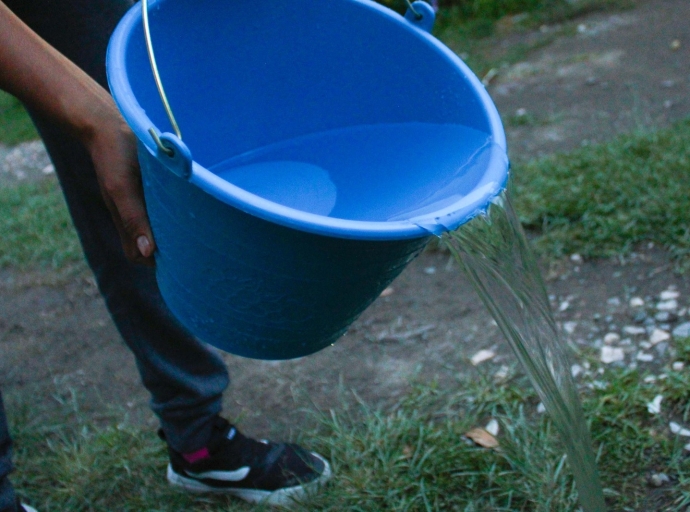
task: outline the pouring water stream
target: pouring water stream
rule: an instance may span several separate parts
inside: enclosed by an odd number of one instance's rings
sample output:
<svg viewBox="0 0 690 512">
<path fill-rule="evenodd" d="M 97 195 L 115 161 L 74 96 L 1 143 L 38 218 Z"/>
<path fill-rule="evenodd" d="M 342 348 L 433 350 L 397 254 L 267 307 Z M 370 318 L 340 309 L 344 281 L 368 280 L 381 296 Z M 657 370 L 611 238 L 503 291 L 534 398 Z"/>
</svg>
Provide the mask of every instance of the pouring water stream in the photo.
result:
<svg viewBox="0 0 690 512">
<path fill-rule="evenodd" d="M 510 200 L 509 193 L 505 191 L 493 200 L 487 212 L 473 219 L 456 230 L 443 234 L 443 240 L 469 277 L 483 302 L 494 318 L 529 377 L 559 433 L 567 454 L 567 460 L 574 475 L 580 503 L 585 512 L 602 512 L 606 510 L 602 489 L 591 444 L 591 439 L 571 373 L 565 345 L 560 339 L 539 269 Z"/>
</svg>

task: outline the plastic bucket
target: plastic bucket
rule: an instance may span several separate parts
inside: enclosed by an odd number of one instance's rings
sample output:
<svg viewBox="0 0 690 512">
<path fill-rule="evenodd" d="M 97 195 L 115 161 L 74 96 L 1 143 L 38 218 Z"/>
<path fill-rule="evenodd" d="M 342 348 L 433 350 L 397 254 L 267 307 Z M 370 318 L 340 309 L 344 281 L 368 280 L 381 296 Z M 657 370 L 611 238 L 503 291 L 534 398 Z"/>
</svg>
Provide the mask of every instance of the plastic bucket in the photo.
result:
<svg viewBox="0 0 690 512">
<path fill-rule="evenodd" d="M 455 228 L 481 212 L 506 184 L 508 171 L 504 132 L 494 106 L 477 77 L 449 50 L 429 34 L 434 11 L 417 1 L 405 17 L 367 0 L 265 0 L 261 2 L 229 2 L 225 0 L 158 0 L 149 8 L 150 32 L 160 75 L 185 142 L 170 133 L 171 126 L 157 89 L 147 53 L 140 6 L 132 7 L 112 35 L 107 58 L 108 77 L 114 99 L 137 137 L 147 207 L 158 248 L 156 258 L 158 283 L 166 303 L 184 326 L 200 339 L 230 353 L 261 359 L 285 359 L 307 355 L 333 343 L 420 251 L 432 236 Z M 149 129 L 163 141 L 159 147 Z"/>
</svg>

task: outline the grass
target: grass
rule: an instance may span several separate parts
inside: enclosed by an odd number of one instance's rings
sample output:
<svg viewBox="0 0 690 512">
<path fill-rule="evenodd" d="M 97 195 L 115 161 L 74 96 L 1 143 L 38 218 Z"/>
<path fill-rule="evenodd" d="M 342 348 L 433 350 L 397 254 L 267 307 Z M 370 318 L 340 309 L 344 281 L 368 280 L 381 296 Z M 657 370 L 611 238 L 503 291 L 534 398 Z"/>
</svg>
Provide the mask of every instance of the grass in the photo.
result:
<svg viewBox="0 0 690 512">
<path fill-rule="evenodd" d="M 516 204 L 522 223 L 536 235 L 535 245 L 542 254 L 553 256 L 575 253 L 593 257 L 625 254 L 642 242 L 655 242 L 668 248 L 681 264 L 687 265 L 690 254 L 690 228 L 688 221 L 690 197 L 681 185 L 690 181 L 690 120 L 685 120 L 665 129 L 619 136 L 615 141 L 541 159 L 515 167 Z"/>
<path fill-rule="evenodd" d="M 514 374 L 497 384 L 492 376 L 478 372 L 450 386 L 421 385 L 388 412 L 369 410 L 364 404 L 358 413 L 319 413 L 320 427 L 304 434 L 312 447 L 331 458 L 337 478 L 308 502 L 293 508 L 300 511 L 562 511 L 577 511 L 577 496 L 563 453 L 547 416 L 536 412 L 539 400 L 526 381 Z M 232 499 L 185 495 L 169 489 L 163 478 L 167 455 L 154 433 L 114 424 L 96 427 L 86 419 L 52 421 L 10 400 L 14 431 L 18 468 L 13 480 L 29 501 L 44 511 L 170 511 L 195 510 L 242 511 L 251 509 Z M 637 369 L 598 367 L 593 359 L 590 369 L 578 379 L 584 406 L 599 453 L 599 466 L 610 510 L 684 510 L 690 503 L 690 459 L 683 448 L 687 441 L 669 432 L 670 420 L 686 425 L 690 422 L 690 373 L 665 367 L 653 375 L 665 374 L 666 378 L 644 379 L 650 374 Z M 482 448 L 464 436 L 470 428 L 485 425 L 490 418 L 499 420 L 498 449 Z M 690 338 L 677 342 L 677 360 L 690 364 Z M 671 483 L 652 489 L 646 482 L 652 473 L 665 473 Z M 661 415 L 649 414 L 646 404 L 659 394 L 664 396 Z"/>
<path fill-rule="evenodd" d="M 25 141 L 37 139 L 38 135 L 22 104 L 12 96 L 0 90 L 0 142 L 9 145 L 13 145 Z"/>
<path fill-rule="evenodd" d="M 83 260 L 81 249 L 61 192 L 56 183 L 52 180 L 38 183 L 30 183 L 9 187 L 0 187 L 0 267 L 9 266 L 21 269 L 43 267 L 61 268 Z"/>
</svg>

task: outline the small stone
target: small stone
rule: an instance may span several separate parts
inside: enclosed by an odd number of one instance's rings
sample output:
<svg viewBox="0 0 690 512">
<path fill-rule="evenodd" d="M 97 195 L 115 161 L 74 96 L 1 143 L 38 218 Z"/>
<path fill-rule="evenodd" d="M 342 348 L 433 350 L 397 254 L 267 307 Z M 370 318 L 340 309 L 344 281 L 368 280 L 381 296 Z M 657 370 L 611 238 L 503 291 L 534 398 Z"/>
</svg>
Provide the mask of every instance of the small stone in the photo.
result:
<svg viewBox="0 0 690 512">
<path fill-rule="evenodd" d="M 636 308 L 637 307 L 644 307 L 645 303 L 645 301 L 640 297 L 632 297 L 629 302 L 630 307 Z"/>
<path fill-rule="evenodd" d="M 664 323 L 669 322 L 673 322 L 677 320 L 678 316 L 672 311 L 659 311 L 654 317 L 656 321 Z"/>
<path fill-rule="evenodd" d="M 619 334 L 612 332 L 608 333 L 604 336 L 604 343 L 608 344 L 612 344 L 617 343 L 619 342 L 621 338 Z"/>
<path fill-rule="evenodd" d="M 669 333 L 661 329 L 654 329 L 650 336 L 649 341 L 651 343 L 654 345 L 663 341 L 667 341 L 671 337 Z"/>
<path fill-rule="evenodd" d="M 587 26 L 584 24 L 578 24 L 577 28 L 577 32 L 579 33 L 583 33 L 587 31 Z"/>
<path fill-rule="evenodd" d="M 660 300 L 665 301 L 669 300 L 678 299 L 680 295 L 679 291 L 669 289 L 662 292 L 661 291 L 660 297 L 659 295 Z"/>
<path fill-rule="evenodd" d="M 432 266 L 431 266 L 424 269 L 424 272 L 429 275 L 432 275 L 436 273 L 436 268 Z"/>
<path fill-rule="evenodd" d="M 494 375 L 494 379 L 497 381 L 502 381 L 506 379 L 509 375 L 510 373 L 510 369 L 507 365 L 502 365 L 499 369 Z"/>
<path fill-rule="evenodd" d="M 642 327 L 632 326 L 625 326 L 622 331 L 626 334 L 631 335 L 639 335 L 644 334 L 646 333 L 646 329 Z"/>
<path fill-rule="evenodd" d="M 675 39 L 673 40 L 672 40 L 669 46 L 672 51 L 676 51 L 680 49 L 681 47 L 681 42 L 679 39 Z"/>
<path fill-rule="evenodd" d="M 654 360 L 654 356 L 653 355 L 642 352 L 638 352 L 636 356 L 636 360 L 643 362 L 650 362 Z"/>
<path fill-rule="evenodd" d="M 491 419 L 486 426 L 485 429 L 487 432 L 494 436 L 494 437 L 498 435 L 499 431 L 500 430 L 498 421 L 495 419 Z"/>
<path fill-rule="evenodd" d="M 656 309 L 659 311 L 670 311 L 675 310 L 678 308 L 678 304 L 677 300 L 673 299 L 669 300 L 662 301 L 656 304 Z"/>
<path fill-rule="evenodd" d="M 644 322 L 648 317 L 647 313 L 643 310 L 642 310 L 635 312 L 635 313 L 632 318 L 634 322 L 640 324 Z"/>
<path fill-rule="evenodd" d="M 537 412 L 538 414 L 542 414 L 546 412 L 546 408 L 543 403 L 540 402 L 537 407 Z"/>
<path fill-rule="evenodd" d="M 661 82 L 662 87 L 667 88 L 671 88 L 675 86 L 676 82 L 673 80 L 665 80 Z"/>
<path fill-rule="evenodd" d="M 670 482 L 670 478 L 664 473 L 656 473 L 651 475 L 649 479 L 649 483 L 654 487 L 661 487 L 666 483 Z"/>
<path fill-rule="evenodd" d="M 678 316 L 685 316 L 687 313 L 687 308 L 681 308 L 678 312 Z"/>
<path fill-rule="evenodd" d="M 690 437 L 690 430 L 687 429 L 683 427 L 679 424 L 675 422 L 670 422 L 669 427 L 672 433 L 684 437 Z"/>
<path fill-rule="evenodd" d="M 653 375 L 649 375 L 645 377 L 644 377 L 643 381 L 646 383 L 653 383 L 657 381 L 657 376 Z"/>
<path fill-rule="evenodd" d="M 559 312 L 563 312 L 567 310 L 569 308 L 570 304 L 570 302 L 566 300 L 566 301 L 561 302 L 558 309 Z"/>
<path fill-rule="evenodd" d="M 670 109 L 674 104 L 672 100 L 665 100 L 663 103 L 663 107 L 667 109 Z"/>
<path fill-rule="evenodd" d="M 643 341 L 639 343 L 640 348 L 641 348 L 644 350 L 650 349 L 653 345 L 647 341 Z"/>
<path fill-rule="evenodd" d="M 612 297 L 607 300 L 607 304 L 611 306 L 620 306 L 621 302 L 619 298 L 617 297 Z"/>
<path fill-rule="evenodd" d="M 55 168 L 53 164 L 48 164 L 43 168 L 41 172 L 45 175 L 49 175 L 54 173 L 55 172 Z"/>
<path fill-rule="evenodd" d="M 684 369 L 684 363 L 679 361 L 672 363 L 672 369 L 675 371 L 680 371 Z"/>
<path fill-rule="evenodd" d="M 672 333 L 675 338 L 685 338 L 690 337 L 690 322 L 684 322 L 675 328 Z"/>
<path fill-rule="evenodd" d="M 576 253 L 570 256 L 570 261 L 576 264 L 581 264 L 583 263 L 583 259 L 581 255 Z"/>
<path fill-rule="evenodd" d="M 663 395 L 657 395 L 651 402 L 647 403 L 647 409 L 649 413 L 655 415 L 661 413 L 661 403 L 663 400 Z"/>
<path fill-rule="evenodd" d="M 573 364 L 571 367 L 571 374 L 574 379 L 584 371 L 583 367 L 577 364 Z"/>
<path fill-rule="evenodd" d="M 563 328 L 565 332 L 569 334 L 573 334 L 574 333 L 577 326 L 577 322 L 573 321 L 568 321 L 563 324 Z"/>
<path fill-rule="evenodd" d="M 600 359 L 602 363 L 607 364 L 615 362 L 624 360 L 625 355 L 623 349 L 617 347 L 603 346 L 601 349 L 601 354 Z"/>
<path fill-rule="evenodd" d="M 471 359 L 471 363 L 475 366 L 479 365 L 481 363 L 494 358 L 496 355 L 494 351 L 485 349 L 481 350 L 474 355 L 473 355 Z"/>
<path fill-rule="evenodd" d="M 690 453 L 690 443 L 689 443 L 685 445 L 684 448 L 685 451 L 689 451 Z"/>
</svg>

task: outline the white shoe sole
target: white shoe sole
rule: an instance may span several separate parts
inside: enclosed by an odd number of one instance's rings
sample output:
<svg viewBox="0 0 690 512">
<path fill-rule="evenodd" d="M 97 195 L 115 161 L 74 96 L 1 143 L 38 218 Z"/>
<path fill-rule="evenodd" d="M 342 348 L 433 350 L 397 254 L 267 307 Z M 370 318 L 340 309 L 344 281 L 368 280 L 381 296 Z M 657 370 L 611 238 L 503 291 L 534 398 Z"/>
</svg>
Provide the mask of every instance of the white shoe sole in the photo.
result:
<svg viewBox="0 0 690 512">
<path fill-rule="evenodd" d="M 319 478 L 306 484 L 270 491 L 254 489 L 234 488 L 221 488 L 209 486 L 197 480 L 183 476 L 175 472 L 169 463 L 167 470 L 167 480 L 172 485 L 180 487 L 189 492 L 229 494 L 251 503 L 262 503 L 275 506 L 288 506 L 295 501 L 299 501 L 310 494 L 315 492 L 331 478 L 330 464 L 317 453 L 311 453 L 324 463 L 324 470 Z"/>
</svg>

